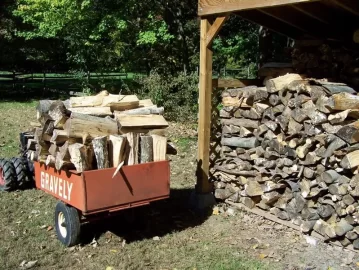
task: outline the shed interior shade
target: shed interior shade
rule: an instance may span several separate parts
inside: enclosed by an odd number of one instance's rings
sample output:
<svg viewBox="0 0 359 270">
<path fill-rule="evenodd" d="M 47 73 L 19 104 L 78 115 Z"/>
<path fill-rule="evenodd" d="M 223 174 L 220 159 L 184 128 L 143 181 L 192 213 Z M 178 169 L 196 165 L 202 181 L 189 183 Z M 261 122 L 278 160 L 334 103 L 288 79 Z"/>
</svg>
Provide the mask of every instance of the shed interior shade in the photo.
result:
<svg viewBox="0 0 359 270">
<path fill-rule="evenodd" d="M 353 43 L 353 34 L 359 27 L 359 1 L 349 0 L 199 0 L 198 13 L 200 17 L 217 16 L 222 13 L 233 13 L 240 16 L 249 21 L 256 23 L 276 32 L 295 39 L 303 38 L 324 39 L 349 43 Z"/>
</svg>

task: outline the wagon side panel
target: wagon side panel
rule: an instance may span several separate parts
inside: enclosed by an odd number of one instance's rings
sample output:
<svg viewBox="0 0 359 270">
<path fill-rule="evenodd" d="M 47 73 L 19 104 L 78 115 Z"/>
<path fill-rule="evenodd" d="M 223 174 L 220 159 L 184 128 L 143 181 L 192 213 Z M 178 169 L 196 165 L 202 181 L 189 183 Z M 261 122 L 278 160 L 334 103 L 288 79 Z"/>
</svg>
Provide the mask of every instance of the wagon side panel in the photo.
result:
<svg viewBox="0 0 359 270">
<path fill-rule="evenodd" d="M 129 166 L 123 166 L 119 172 L 113 177 L 116 168 L 84 172 L 83 175 L 86 187 L 87 208 L 88 212 L 95 212 L 103 210 L 113 210 L 130 207 L 143 204 L 147 204 L 152 201 L 167 198 L 169 195 L 170 189 L 169 178 L 170 180 L 169 161 L 162 161 Z"/>
<path fill-rule="evenodd" d="M 51 167 L 36 162 L 34 163 L 35 169 L 35 180 L 37 188 L 46 192 L 50 194 L 56 198 L 86 213 L 86 206 L 85 191 L 84 182 L 81 175 L 74 174 L 70 172 L 58 171 Z"/>
</svg>

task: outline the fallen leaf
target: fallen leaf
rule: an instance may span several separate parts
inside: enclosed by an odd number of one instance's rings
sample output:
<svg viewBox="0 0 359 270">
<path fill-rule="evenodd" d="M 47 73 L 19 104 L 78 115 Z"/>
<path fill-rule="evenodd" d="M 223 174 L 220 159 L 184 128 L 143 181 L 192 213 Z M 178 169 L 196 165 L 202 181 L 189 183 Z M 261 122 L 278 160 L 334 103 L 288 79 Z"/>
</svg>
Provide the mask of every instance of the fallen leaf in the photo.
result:
<svg viewBox="0 0 359 270">
<path fill-rule="evenodd" d="M 117 253 L 119 251 L 115 250 L 110 250 L 110 252 Z"/>
<path fill-rule="evenodd" d="M 214 207 L 213 210 L 212 215 L 219 215 L 219 208 L 218 207 Z"/>
<path fill-rule="evenodd" d="M 110 266 L 108 266 L 107 265 L 106 270 L 113 270 L 114 268 Z"/>
<path fill-rule="evenodd" d="M 266 258 L 267 257 L 269 256 L 266 254 L 261 253 L 260 255 L 259 253 L 259 258 L 262 259 Z"/>
<path fill-rule="evenodd" d="M 42 229 L 45 229 L 49 226 L 45 225 L 43 225 L 39 227 Z"/>
<path fill-rule="evenodd" d="M 52 226 L 48 226 L 47 229 L 47 231 L 49 231 L 53 230 L 53 227 Z"/>
<path fill-rule="evenodd" d="M 123 238 L 122 245 L 122 247 L 123 249 L 126 243 L 126 240 L 124 239 Z"/>
</svg>

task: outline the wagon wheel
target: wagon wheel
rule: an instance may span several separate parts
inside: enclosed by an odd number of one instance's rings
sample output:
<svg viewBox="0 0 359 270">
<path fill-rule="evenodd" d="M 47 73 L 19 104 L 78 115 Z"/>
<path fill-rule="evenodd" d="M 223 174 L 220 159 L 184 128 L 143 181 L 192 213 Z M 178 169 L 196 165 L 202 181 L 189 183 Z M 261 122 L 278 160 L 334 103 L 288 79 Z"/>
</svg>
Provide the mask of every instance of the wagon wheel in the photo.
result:
<svg viewBox="0 0 359 270">
<path fill-rule="evenodd" d="M 80 238 L 80 219 L 78 211 L 75 208 L 65 204 L 63 202 L 59 201 L 56 206 L 55 211 L 55 225 L 57 237 L 65 246 L 70 247 L 75 245 L 79 242 Z"/>
<path fill-rule="evenodd" d="M 0 190 L 3 191 L 9 191 L 13 190 L 17 187 L 17 183 L 16 172 L 13 163 L 5 159 L 0 159 Z"/>
<path fill-rule="evenodd" d="M 11 161 L 13 163 L 15 170 L 15 171 L 17 178 L 17 182 L 18 186 L 22 189 L 26 188 L 26 185 L 29 181 L 29 179 L 27 175 L 28 174 L 26 165 L 25 164 L 22 158 L 12 158 Z"/>
</svg>

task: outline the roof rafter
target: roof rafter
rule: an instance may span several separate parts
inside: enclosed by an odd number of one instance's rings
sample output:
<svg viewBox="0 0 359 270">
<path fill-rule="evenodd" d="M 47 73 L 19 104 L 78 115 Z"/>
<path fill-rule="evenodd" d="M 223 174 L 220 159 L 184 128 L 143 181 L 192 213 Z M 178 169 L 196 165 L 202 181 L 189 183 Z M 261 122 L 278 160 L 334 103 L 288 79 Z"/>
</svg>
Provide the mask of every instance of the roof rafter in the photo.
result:
<svg viewBox="0 0 359 270">
<path fill-rule="evenodd" d="M 354 0 L 332 0 L 332 2 L 349 12 L 355 15 L 355 16 L 359 16 L 359 9 L 358 2 Z"/>
<path fill-rule="evenodd" d="M 333 28 L 329 28 L 324 24 L 311 17 L 306 14 L 304 14 L 290 6 L 284 6 L 279 9 L 275 8 L 259 9 L 262 13 L 273 17 L 279 20 L 296 28 L 304 33 L 310 34 L 317 37 L 328 37 L 335 40 L 342 40 L 346 39 L 344 31 L 335 31 L 338 29 Z"/>
<path fill-rule="evenodd" d="M 294 39 L 300 37 L 302 34 L 302 32 L 295 28 L 277 19 L 265 14 L 260 13 L 258 10 L 246 10 L 236 13 L 236 14 L 247 20 L 265 27 L 273 31 L 286 36 Z"/>
<path fill-rule="evenodd" d="M 331 12 L 327 10 L 321 5 L 320 4 L 316 5 L 316 3 L 313 3 L 309 5 L 311 6 L 305 5 L 291 5 L 291 7 L 314 19 L 315 19 L 325 24 L 329 24 L 333 21 L 333 17 Z"/>
<path fill-rule="evenodd" d="M 241 10 L 256 9 L 266 7 L 273 7 L 283 5 L 319 1 L 321 0 L 199 0 L 198 11 L 198 16 L 204 16 L 223 13 L 241 11 Z"/>
</svg>

